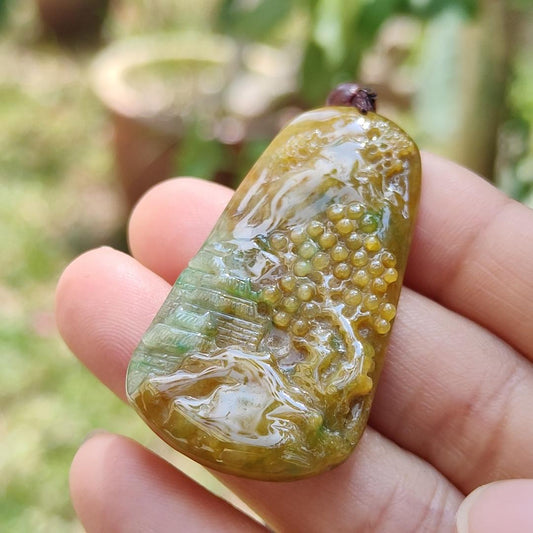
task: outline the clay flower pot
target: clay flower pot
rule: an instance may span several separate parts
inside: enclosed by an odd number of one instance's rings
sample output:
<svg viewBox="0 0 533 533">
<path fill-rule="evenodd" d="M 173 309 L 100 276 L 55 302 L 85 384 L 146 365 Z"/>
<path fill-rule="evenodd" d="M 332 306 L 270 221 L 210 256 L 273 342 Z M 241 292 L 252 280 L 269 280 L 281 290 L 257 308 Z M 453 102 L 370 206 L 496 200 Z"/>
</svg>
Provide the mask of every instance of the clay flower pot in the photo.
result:
<svg viewBox="0 0 533 533">
<path fill-rule="evenodd" d="M 59 41 L 68 42 L 75 42 L 96 40 L 99 38 L 102 26 L 109 8 L 110 0 L 36 0 L 38 10 L 43 28 L 49 33 L 54 34 Z"/>
<path fill-rule="evenodd" d="M 117 172 L 128 203 L 132 205 L 149 187 L 162 180 L 172 176 L 176 154 L 188 120 L 193 117 L 207 122 L 216 120 L 220 105 L 221 96 L 235 63 L 236 51 L 232 41 L 220 36 L 190 33 L 133 38 L 113 44 L 98 55 L 92 66 L 92 82 L 94 90 L 111 114 L 114 127 L 114 149 Z"/>
</svg>

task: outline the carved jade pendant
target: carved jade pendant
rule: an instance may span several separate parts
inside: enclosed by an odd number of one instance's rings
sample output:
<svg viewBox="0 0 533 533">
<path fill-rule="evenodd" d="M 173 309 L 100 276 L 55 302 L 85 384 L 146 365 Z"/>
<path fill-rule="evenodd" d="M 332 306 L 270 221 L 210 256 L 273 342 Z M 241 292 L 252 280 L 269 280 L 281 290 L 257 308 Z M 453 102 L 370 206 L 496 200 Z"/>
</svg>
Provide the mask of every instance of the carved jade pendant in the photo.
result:
<svg viewBox="0 0 533 533">
<path fill-rule="evenodd" d="M 415 144 L 397 125 L 371 111 L 333 105 L 301 114 L 280 132 L 243 181 L 205 243 L 180 276 L 134 354 L 127 375 L 128 398 L 151 428 L 171 446 L 204 465 L 224 472 L 262 480 L 289 480 L 315 475 L 344 461 L 355 447 L 366 425 L 400 292 L 420 189 L 420 158 Z"/>
</svg>

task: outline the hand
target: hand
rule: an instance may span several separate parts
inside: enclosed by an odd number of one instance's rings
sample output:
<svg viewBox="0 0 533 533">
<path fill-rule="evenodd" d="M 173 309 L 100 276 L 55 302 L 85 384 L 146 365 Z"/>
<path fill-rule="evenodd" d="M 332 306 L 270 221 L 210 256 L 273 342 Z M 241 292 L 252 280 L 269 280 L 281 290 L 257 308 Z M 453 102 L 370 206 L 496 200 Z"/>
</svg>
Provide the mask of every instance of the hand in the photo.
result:
<svg viewBox="0 0 533 533">
<path fill-rule="evenodd" d="M 361 532 L 454 532 L 455 516 L 467 493 L 494 480 L 533 477 L 533 212 L 509 199 L 471 172 L 434 156 L 425 154 L 421 205 L 405 284 L 369 426 L 352 456 L 338 468 L 314 478 L 288 483 L 258 482 L 219 474 L 219 478 L 238 494 L 276 531 L 300 532 L 352 531 Z M 128 231 L 133 257 L 108 248 L 92 250 L 71 263 L 60 280 L 57 296 L 58 327 L 71 349 L 91 371 L 124 400 L 125 373 L 129 358 L 173 282 L 207 236 L 232 192 L 218 185 L 191 179 L 176 179 L 157 186 L 142 199 L 132 215 Z M 261 531 L 265 529 L 214 496 L 139 445 L 123 437 L 104 434 L 88 440 L 77 453 L 70 473 L 73 503 L 88 532 L 175 531 Z M 495 483 L 467 498 L 459 513 L 460 533 L 533 532 L 533 479 Z"/>
</svg>

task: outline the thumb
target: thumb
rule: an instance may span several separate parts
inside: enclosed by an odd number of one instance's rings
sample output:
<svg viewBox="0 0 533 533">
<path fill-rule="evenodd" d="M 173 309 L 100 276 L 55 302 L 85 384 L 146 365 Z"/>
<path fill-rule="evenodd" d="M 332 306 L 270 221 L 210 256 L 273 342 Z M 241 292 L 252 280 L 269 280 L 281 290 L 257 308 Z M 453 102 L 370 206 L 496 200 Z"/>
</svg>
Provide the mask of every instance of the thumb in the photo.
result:
<svg viewBox="0 0 533 533">
<path fill-rule="evenodd" d="M 468 495 L 461 505 L 457 513 L 457 533 L 533 533 L 533 479 L 517 479 L 511 480 L 499 481 L 482 486 L 478 488 Z"/>
</svg>

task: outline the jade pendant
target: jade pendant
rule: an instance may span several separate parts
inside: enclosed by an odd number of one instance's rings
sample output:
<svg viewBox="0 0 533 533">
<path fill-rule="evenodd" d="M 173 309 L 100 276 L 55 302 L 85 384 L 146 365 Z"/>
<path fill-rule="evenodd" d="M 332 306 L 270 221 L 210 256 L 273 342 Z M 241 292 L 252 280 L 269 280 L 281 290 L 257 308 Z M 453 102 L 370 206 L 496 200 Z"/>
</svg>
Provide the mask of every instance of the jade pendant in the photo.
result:
<svg viewBox="0 0 533 533">
<path fill-rule="evenodd" d="M 397 125 L 371 111 L 333 105 L 301 114 L 280 132 L 245 178 L 199 252 L 182 272 L 133 355 L 127 374 L 127 394 L 135 409 L 163 440 L 192 459 L 219 471 L 262 480 L 292 480 L 317 474 L 344 461 L 355 447 L 365 428 L 394 318 L 406 262 L 420 190 L 420 160 L 416 145 Z"/>
</svg>

